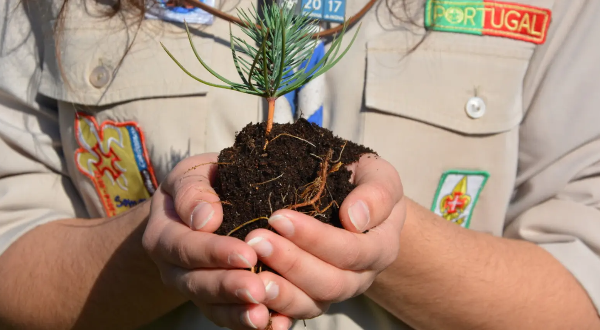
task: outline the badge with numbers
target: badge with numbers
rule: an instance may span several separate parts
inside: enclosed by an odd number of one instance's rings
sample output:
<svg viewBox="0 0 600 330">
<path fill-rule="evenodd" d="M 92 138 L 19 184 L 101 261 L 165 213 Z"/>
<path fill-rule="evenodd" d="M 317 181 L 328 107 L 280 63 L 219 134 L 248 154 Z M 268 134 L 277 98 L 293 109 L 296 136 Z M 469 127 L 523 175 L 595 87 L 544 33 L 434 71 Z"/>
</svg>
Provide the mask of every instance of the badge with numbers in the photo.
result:
<svg viewBox="0 0 600 330">
<path fill-rule="evenodd" d="M 345 19 L 346 0 L 280 0 L 280 2 L 287 6 L 297 6 L 297 12 L 307 13 L 311 17 L 323 21 L 338 23 L 343 23 Z"/>
</svg>

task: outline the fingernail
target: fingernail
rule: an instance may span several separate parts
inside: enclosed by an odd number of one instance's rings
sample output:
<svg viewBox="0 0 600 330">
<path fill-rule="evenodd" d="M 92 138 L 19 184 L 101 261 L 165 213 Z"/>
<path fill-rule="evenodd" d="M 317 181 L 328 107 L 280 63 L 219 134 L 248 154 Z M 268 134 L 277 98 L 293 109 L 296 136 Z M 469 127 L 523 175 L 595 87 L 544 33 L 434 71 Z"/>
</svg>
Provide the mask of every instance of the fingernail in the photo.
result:
<svg viewBox="0 0 600 330">
<path fill-rule="evenodd" d="M 269 225 L 270 225 L 275 228 L 276 231 L 284 236 L 288 237 L 293 235 L 295 230 L 294 227 L 293 223 L 286 217 L 282 215 L 276 215 L 271 217 L 270 217 L 268 221 Z"/>
<path fill-rule="evenodd" d="M 273 248 L 270 242 L 264 239 L 263 237 L 258 236 L 254 238 L 247 242 L 247 244 L 254 248 L 257 254 L 261 257 L 267 257 L 271 255 L 273 250 Z"/>
<path fill-rule="evenodd" d="M 252 266 L 246 258 L 242 255 L 238 253 L 231 253 L 228 257 L 228 264 L 234 267 L 237 267 L 252 268 Z"/>
<path fill-rule="evenodd" d="M 202 202 L 196 206 L 192 212 L 190 222 L 190 227 L 194 230 L 199 230 L 205 226 L 212 217 L 214 215 L 214 211 L 213 206 L 206 202 Z"/>
<path fill-rule="evenodd" d="M 252 328 L 254 329 L 258 329 L 257 328 L 253 323 L 250 318 L 249 311 L 245 311 L 247 312 L 242 313 L 240 317 L 241 322 L 242 324 Z"/>
<path fill-rule="evenodd" d="M 239 298 L 247 302 L 249 302 L 255 304 L 259 304 L 259 303 L 250 293 L 248 289 L 238 289 L 235 291 L 235 295 Z"/>
<path fill-rule="evenodd" d="M 348 211 L 350 219 L 353 224 L 358 231 L 363 231 L 367 226 L 370 220 L 370 216 L 368 207 L 363 201 L 359 200 L 354 204 L 350 207 Z"/>
<path fill-rule="evenodd" d="M 278 296 L 279 292 L 279 287 L 274 281 L 270 281 L 265 287 L 266 293 L 266 297 L 268 301 L 275 299 Z"/>
</svg>

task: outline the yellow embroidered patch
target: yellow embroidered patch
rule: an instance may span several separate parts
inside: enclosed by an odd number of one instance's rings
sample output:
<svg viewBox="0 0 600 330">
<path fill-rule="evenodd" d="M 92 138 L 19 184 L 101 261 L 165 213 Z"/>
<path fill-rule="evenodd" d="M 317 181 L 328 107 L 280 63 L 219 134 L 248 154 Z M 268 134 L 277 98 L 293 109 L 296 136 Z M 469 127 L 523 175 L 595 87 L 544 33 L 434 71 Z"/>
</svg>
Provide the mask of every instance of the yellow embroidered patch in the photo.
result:
<svg viewBox="0 0 600 330">
<path fill-rule="evenodd" d="M 137 123 L 131 121 L 121 123 L 110 121 L 106 121 L 99 125 L 94 117 L 78 112 L 75 122 L 75 134 L 79 147 L 75 153 L 75 162 L 79 171 L 89 178 L 93 183 L 104 208 L 107 217 L 113 216 L 121 213 L 149 198 L 156 190 L 157 184 L 145 145 L 143 134 Z"/>
</svg>

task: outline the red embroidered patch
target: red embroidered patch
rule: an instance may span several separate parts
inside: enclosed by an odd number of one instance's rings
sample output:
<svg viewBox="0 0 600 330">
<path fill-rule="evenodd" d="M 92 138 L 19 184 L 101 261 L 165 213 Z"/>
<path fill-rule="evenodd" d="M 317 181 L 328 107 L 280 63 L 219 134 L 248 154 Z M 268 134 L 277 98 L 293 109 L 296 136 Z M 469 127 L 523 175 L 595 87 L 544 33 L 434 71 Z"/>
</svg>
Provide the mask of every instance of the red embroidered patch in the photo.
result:
<svg viewBox="0 0 600 330">
<path fill-rule="evenodd" d="M 504 2 L 488 1 L 484 1 L 486 14 L 484 17 L 483 35 L 500 36 L 532 42 L 537 44 L 541 44 L 545 42 L 548 28 L 551 18 L 551 11 L 547 9 L 530 6 Z"/>
<path fill-rule="evenodd" d="M 425 25 L 432 30 L 505 37 L 540 44 L 545 42 L 547 33 L 551 19 L 551 10 L 542 8 L 507 2 L 475 0 L 468 1 L 452 0 L 428 0 L 425 9 Z"/>
</svg>

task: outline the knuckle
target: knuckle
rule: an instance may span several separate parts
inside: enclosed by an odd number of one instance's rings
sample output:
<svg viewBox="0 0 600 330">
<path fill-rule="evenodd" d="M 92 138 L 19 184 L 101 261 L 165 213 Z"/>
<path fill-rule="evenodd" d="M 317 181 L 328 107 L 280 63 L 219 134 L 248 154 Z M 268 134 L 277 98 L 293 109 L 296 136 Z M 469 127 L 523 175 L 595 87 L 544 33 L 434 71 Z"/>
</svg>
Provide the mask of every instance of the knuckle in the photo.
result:
<svg viewBox="0 0 600 330">
<path fill-rule="evenodd" d="M 315 299 L 322 302 L 336 302 L 343 301 L 345 297 L 343 294 L 346 288 L 346 281 L 340 276 L 335 276 L 325 288 L 323 291 L 322 289 Z"/>
<path fill-rule="evenodd" d="M 152 260 L 159 261 L 163 259 L 163 255 L 165 243 L 164 242 L 165 240 L 164 233 L 153 231 L 149 228 L 147 228 L 142 237 L 142 247 L 150 257 Z"/>
<path fill-rule="evenodd" d="M 371 186 L 370 196 L 372 201 L 371 205 L 375 205 L 379 206 L 374 209 L 379 211 L 378 212 L 382 218 L 376 220 L 382 221 L 386 219 L 390 215 L 395 204 L 393 195 L 390 189 L 385 184 L 381 183 L 382 184 L 375 184 Z"/>
<path fill-rule="evenodd" d="M 172 252 L 175 258 L 183 265 L 190 265 L 190 260 L 189 256 L 187 252 L 186 246 L 181 240 L 177 240 L 177 242 L 173 246 Z"/>
<path fill-rule="evenodd" d="M 386 268 L 394 262 L 397 258 L 399 251 L 399 241 L 398 237 L 394 237 L 394 235 L 379 228 L 377 228 L 372 232 L 376 236 L 374 241 L 378 243 L 377 255 L 378 255 L 377 261 L 373 264 L 371 268 L 376 269 L 382 270 Z"/>
<path fill-rule="evenodd" d="M 391 253 L 386 253 L 386 256 L 383 257 L 381 261 L 381 265 L 378 267 L 381 271 L 386 268 L 390 266 L 394 261 L 396 259 L 394 255 Z"/>
<path fill-rule="evenodd" d="M 284 277 L 288 274 L 293 273 L 301 273 L 302 268 L 304 267 L 302 262 L 300 258 L 294 257 L 292 258 L 282 258 L 282 260 L 287 260 L 287 263 L 279 269 L 278 270 L 280 274 Z"/>
<path fill-rule="evenodd" d="M 323 236 L 317 234 L 317 235 L 309 233 L 305 233 L 307 232 L 305 231 L 302 236 L 301 241 L 302 239 L 302 244 L 306 246 L 318 246 L 322 242 Z M 302 226 L 304 227 L 303 229 L 307 227 Z"/>
<path fill-rule="evenodd" d="M 195 296 L 197 293 L 198 287 L 196 286 L 196 282 L 192 273 L 190 272 L 186 272 L 186 274 L 180 277 L 179 282 L 180 280 L 180 287 L 184 293 L 188 295 L 189 296 Z"/>
<path fill-rule="evenodd" d="M 367 280 L 361 282 L 356 285 L 356 290 L 355 288 L 354 293 L 351 297 L 347 297 L 349 298 L 357 296 L 364 293 L 371 286 L 374 281 L 375 277 L 375 274 L 371 275 L 373 276 L 369 276 L 368 275 Z"/>
<path fill-rule="evenodd" d="M 350 270 L 354 270 L 359 267 L 361 263 L 362 255 L 361 250 L 358 245 L 357 239 L 354 235 L 350 234 L 351 235 L 344 235 L 343 244 L 344 250 L 345 252 L 343 258 L 340 262 L 339 267 L 343 269 Z"/>
<path fill-rule="evenodd" d="M 376 196 L 378 196 L 378 200 L 380 200 L 382 205 L 393 205 L 392 200 L 393 200 L 392 193 L 388 186 L 384 183 L 376 185 L 375 186 L 376 192 Z M 390 210 L 391 212 L 391 208 L 390 206 Z"/>
<path fill-rule="evenodd" d="M 295 304 L 295 299 L 296 301 L 295 295 L 291 295 L 293 296 L 289 296 L 289 298 L 279 302 L 278 306 L 277 307 L 277 312 L 278 312 L 285 315 L 290 315 L 295 314 L 291 311 L 293 311 Z"/>
<path fill-rule="evenodd" d="M 314 298 L 306 297 L 306 298 L 310 299 L 310 302 L 300 298 L 300 295 L 286 295 L 287 298 L 279 300 L 274 308 L 278 313 L 299 319 L 311 319 L 320 316 L 328 310 L 331 303 L 314 300 Z"/>
<path fill-rule="evenodd" d="M 241 279 L 238 273 L 232 272 L 223 272 L 217 276 L 214 286 L 206 286 L 205 289 L 207 293 L 215 297 L 221 297 L 227 295 L 235 295 L 234 290 L 239 286 L 239 282 Z"/>
<path fill-rule="evenodd" d="M 232 243 L 228 240 L 223 240 L 221 236 L 214 235 L 207 239 L 206 243 L 203 248 L 201 253 L 197 254 L 203 258 L 207 265 L 212 266 L 223 264 L 229 264 L 229 256 L 232 250 Z"/>
<path fill-rule="evenodd" d="M 186 246 L 185 240 L 183 236 L 179 235 L 174 237 L 161 237 L 158 245 L 162 251 L 164 256 L 167 260 L 171 260 L 178 264 L 186 266 L 190 264 L 190 260 Z"/>
</svg>

